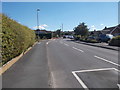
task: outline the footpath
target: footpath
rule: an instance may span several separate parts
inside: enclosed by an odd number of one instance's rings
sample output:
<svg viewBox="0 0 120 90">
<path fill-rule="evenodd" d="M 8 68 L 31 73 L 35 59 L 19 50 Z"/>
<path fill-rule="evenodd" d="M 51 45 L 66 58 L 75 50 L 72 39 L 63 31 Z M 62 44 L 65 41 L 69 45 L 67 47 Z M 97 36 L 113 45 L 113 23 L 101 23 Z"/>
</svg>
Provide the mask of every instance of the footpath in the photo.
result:
<svg viewBox="0 0 120 90">
<path fill-rule="evenodd" d="M 109 49 L 119 51 L 119 47 L 115 46 L 111 46 L 107 43 L 90 43 L 79 41 L 74 41 L 77 43 L 88 45 L 97 47 Z"/>
</svg>

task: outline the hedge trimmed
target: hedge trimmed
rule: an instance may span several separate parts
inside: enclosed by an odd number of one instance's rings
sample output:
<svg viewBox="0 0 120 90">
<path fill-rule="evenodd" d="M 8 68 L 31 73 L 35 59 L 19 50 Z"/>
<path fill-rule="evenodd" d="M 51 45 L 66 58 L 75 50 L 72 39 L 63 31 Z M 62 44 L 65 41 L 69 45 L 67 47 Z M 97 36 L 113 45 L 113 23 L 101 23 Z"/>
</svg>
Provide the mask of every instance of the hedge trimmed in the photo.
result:
<svg viewBox="0 0 120 90">
<path fill-rule="evenodd" d="M 117 36 L 113 38 L 109 43 L 109 45 L 114 46 L 119 46 L 120 48 L 120 36 Z"/>
<path fill-rule="evenodd" d="M 25 26 L 20 24 L 12 19 L 11 19 L 8 17 L 2 14 L 2 64 L 4 64 L 13 58 L 19 55 L 23 52 L 28 48 L 34 44 L 35 40 L 35 35 L 34 31 Z"/>
</svg>

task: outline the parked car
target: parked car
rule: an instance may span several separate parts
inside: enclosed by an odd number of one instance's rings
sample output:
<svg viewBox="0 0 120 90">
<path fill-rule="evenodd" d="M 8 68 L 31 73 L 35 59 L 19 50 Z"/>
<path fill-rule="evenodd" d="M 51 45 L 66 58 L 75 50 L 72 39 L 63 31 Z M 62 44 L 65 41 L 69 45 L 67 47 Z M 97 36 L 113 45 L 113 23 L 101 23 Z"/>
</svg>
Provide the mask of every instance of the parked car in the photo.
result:
<svg viewBox="0 0 120 90">
<path fill-rule="evenodd" d="M 71 35 L 67 38 L 74 39 L 74 36 Z"/>
<path fill-rule="evenodd" d="M 63 37 L 64 38 L 66 38 L 65 34 Z"/>
<path fill-rule="evenodd" d="M 99 43 L 100 42 L 104 42 L 108 43 L 113 37 L 113 35 L 109 34 L 100 34 L 98 38 Z"/>
<path fill-rule="evenodd" d="M 67 38 L 74 39 L 74 36 L 70 35 L 64 35 L 63 38 Z"/>
</svg>

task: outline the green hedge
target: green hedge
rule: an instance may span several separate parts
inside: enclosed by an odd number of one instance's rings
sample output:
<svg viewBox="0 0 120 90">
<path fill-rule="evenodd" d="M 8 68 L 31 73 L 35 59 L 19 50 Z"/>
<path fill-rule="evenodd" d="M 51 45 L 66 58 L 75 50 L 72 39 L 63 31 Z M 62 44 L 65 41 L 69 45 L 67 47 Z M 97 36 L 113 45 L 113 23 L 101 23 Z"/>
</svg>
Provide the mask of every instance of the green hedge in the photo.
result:
<svg viewBox="0 0 120 90">
<path fill-rule="evenodd" d="M 109 45 L 114 46 L 119 46 L 120 48 L 120 36 L 117 36 L 113 38 L 109 43 Z"/>
<path fill-rule="evenodd" d="M 28 48 L 34 44 L 35 40 L 35 35 L 34 31 L 25 26 L 22 25 L 6 16 L 2 14 L 2 63 L 4 64 L 13 58 L 19 55 L 23 52 Z"/>
</svg>

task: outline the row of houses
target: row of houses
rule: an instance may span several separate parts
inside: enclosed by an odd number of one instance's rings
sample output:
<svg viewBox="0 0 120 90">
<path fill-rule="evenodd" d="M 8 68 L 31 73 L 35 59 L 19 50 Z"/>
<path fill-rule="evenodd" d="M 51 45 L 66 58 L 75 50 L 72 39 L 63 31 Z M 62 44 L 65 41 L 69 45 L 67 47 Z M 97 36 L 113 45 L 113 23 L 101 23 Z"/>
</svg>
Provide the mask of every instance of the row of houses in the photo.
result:
<svg viewBox="0 0 120 90">
<path fill-rule="evenodd" d="M 113 34 L 111 35 L 116 36 L 120 35 L 120 24 L 112 27 L 106 27 L 102 30 L 96 30 L 89 32 L 89 35 L 92 36 L 99 36 L 101 34 Z M 34 30 L 37 36 L 38 35 L 45 34 L 50 34 L 54 32 L 45 30 L 36 29 L 38 30 Z M 68 33 L 74 34 L 74 31 L 72 31 Z M 64 34 L 67 33 L 69 32 L 64 32 Z"/>
<path fill-rule="evenodd" d="M 43 39 L 47 38 L 45 39 L 51 39 L 52 35 L 52 32 L 51 31 L 36 29 L 38 30 L 34 30 L 37 37 L 41 38 L 41 39 L 45 38 Z"/>
<path fill-rule="evenodd" d="M 34 30 L 36 34 L 43 34 L 52 33 L 52 31 L 43 30 L 37 29 L 38 30 Z"/>
<path fill-rule="evenodd" d="M 120 23 L 119 25 L 111 27 L 106 28 L 108 27 L 106 27 L 102 30 L 96 30 L 98 31 L 95 30 L 90 32 L 89 35 L 95 36 L 99 36 L 101 34 L 113 34 L 111 35 L 116 36 L 120 35 Z"/>
</svg>

